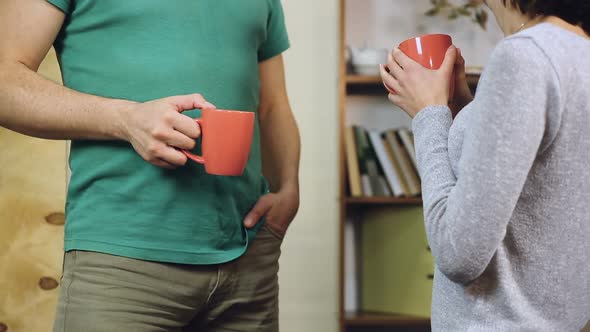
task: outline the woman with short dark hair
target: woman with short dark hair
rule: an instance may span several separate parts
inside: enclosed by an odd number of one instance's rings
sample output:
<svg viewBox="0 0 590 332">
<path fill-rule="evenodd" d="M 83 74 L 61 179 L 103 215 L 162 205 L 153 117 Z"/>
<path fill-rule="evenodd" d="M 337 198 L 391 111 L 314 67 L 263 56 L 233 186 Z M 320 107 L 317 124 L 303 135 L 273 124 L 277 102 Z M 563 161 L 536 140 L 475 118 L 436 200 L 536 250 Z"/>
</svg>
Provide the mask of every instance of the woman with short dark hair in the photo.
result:
<svg viewBox="0 0 590 332">
<path fill-rule="evenodd" d="M 426 228 L 436 267 L 433 293 L 432 326 L 434 331 L 580 331 L 590 318 L 590 146 L 590 0 L 487 0 L 487 4 L 507 37 L 494 50 L 480 80 L 475 98 L 469 91 L 465 78 L 463 58 L 454 46 L 449 49 L 442 67 L 435 71 L 425 69 L 395 48 L 381 72 L 384 83 L 397 91 L 388 98 L 412 117 L 418 163 L 422 181 Z M 456 75 L 456 90 L 452 106 L 448 107 L 449 79 L 454 70 Z"/>
</svg>

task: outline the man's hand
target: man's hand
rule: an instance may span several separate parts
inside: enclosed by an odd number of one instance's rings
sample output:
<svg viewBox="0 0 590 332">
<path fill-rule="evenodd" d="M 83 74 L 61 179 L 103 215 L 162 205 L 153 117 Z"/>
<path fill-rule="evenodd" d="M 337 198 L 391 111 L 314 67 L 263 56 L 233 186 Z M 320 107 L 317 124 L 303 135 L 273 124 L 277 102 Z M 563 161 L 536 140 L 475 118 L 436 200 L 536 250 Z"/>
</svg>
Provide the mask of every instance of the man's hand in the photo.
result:
<svg viewBox="0 0 590 332">
<path fill-rule="evenodd" d="M 262 173 L 268 181 L 271 193 L 261 197 L 244 221 L 244 225 L 248 228 L 254 227 L 264 215 L 269 228 L 281 236 L 284 236 L 299 207 L 299 183 L 298 176 L 300 149 L 300 142 L 298 128 L 289 104 L 285 81 L 283 60 L 281 54 L 259 63 L 260 89 L 260 103 L 258 111 L 261 141 Z"/>
<path fill-rule="evenodd" d="M 272 193 L 262 196 L 251 211 L 246 217 L 243 224 L 248 228 L 253 228 L 265 215 L 267 225 L 274 231 L 282 237 L 286 234 L 287 229 L 298 211 L 299 203 L 299 193 L 296 185 L 290 188 L 286 188 L 278 193 Z"/>
<path fill-rule="evenodd" d="M 131 104 L 129 110 L 122 113 L 125 139 L 130 142 L 138 154 L 147 161 L 157 166 L 167 168 L 173 168 L 184 165 L 187 161 L 186 156 L 177 149 L 191 150 L 196 145 L 194 140 L 200 136 L 200 128 L 194 120 L 181 113 L 185 111 L 200 108 L 214 108 L 215 106 L 209 103 L 199 94 L 189 95 L 175 96 L 147 102 Z"/>
</svg>

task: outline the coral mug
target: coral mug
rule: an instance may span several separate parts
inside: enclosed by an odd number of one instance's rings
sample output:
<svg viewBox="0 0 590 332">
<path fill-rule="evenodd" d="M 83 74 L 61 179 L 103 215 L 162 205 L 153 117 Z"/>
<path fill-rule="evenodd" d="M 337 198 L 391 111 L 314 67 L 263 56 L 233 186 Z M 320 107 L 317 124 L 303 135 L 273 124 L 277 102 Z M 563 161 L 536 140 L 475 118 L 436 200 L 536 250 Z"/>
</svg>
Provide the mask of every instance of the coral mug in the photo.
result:
<svg viewBox="0 0 590 332">
<path fill-rule="evenodd" d="M 252 143 L 254 127 L 255 114 L 251 112 L 246 112 L 229 110 L 203 109 L 201 118 L 195 120 L 199 125 L 201 129 L 202 149 L 202 156 L 195 155 L 185 150 L 181 150 L 186 156 L 192 160 L 205 166 L 205 170 L 208 174 L 228 176 L 241 176 L 247 164 Z"/>
<path fill-rule="evenodd" d="M 451 36 L 443 34 L 430 34 L 412 38 L 411 38 L 402 42 L 399 46 L 400 50 L 409 57 L 424 67 L 433 70 L 437 70 L 441 67 L 448 49 L 452 44 L 452 40 Z M 454 71 L 450 78 L 449 100 L 451 100 L 454 94 L 455 84 L 455 75 Z M 393 94 L 397 94 L 395 91 L 384 83 L 388 91 Z"/>
</svg>

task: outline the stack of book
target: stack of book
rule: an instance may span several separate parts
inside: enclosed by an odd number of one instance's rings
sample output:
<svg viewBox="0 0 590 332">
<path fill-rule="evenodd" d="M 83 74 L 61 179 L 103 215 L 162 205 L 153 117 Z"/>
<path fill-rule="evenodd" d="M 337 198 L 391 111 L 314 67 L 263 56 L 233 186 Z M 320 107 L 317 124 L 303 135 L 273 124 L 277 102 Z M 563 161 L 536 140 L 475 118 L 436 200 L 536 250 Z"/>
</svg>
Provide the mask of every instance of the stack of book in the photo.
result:
<svg viewBox="0 0 590 332">
<path fill-rule="evenodd" d="M 418 175 L 412 132 L 407 128 L 390 129 L 384 132 L 369 131 L 359 126 L 346 127 L 345 138 L 348 180 L 351 197 L 374 197 L 378 196 L 413 197 L 421 194 L 420 179 Z"/>
</svg>

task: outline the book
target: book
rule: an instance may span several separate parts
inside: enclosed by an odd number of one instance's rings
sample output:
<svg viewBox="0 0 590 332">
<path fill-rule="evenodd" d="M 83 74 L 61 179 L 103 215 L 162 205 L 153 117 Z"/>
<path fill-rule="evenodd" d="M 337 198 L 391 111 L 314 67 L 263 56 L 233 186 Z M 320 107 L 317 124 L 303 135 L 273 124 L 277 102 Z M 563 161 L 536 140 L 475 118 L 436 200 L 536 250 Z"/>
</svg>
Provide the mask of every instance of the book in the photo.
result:
<svg viewBox="0 0 590 332">
<path fill-rule="evenodd" d="M 380 175 L 379 179 L 380 181 L 381 187 L 384 193 L 384 196 L 393 196 L 393 193 L 392 193 L 388 184 L 387 181 L 383 175 Z"/>
<path fill-rule="evenodd" d="M 412 132 L 406 129 L 407 133 L 408 131 L 409 140 L 411 144 L 410 148 L 412 148 L 411 153 L 409 149 L 405 147 L 398 130 L 396 134 L 401 147 L 402 153 L 408 165 L 408 169 L 412 171 L 411 173 L 415 175 L 414 180 L 419 187 L 420 194 L 421 192 L 421 183 L 419 171 L 417 165 L 414 141 L 414 137 Z"/>
<path fill-rule="evenodd" d="M 393 155 L 399 166 L 404 181 L 407 185 L 408 190 L 410 196 L 418 196 L 421 192 L 421 185 L 420 180 L 411 162 L 410 158 L 408 154 L 403 147 L 397 135 L 395 130 L 390 130 L 385 133 L 385 137 Z"/>
<path fill-rule="evenodd" d="M 369 197 L 375 196 L 372 190 L 370 180 L 368 175 L 367 174 L 363 174 L 362 176 L 361 174 L 361 182 L 364 196 Z"/>
<path fill-rule="evenodd" d="M 376 160 L 372 159 L 367 159 L 366 164 L 370 185 L 374 197 L 375 196 L 385 196 L 385 192 L 383 190 L 381 183 L 378 165 Z"/>
<path fill-rule="evenodd" d="M 388 183 L 385 179 L 384 171 L 377 154 L 376 149 L 370 137 L 370 131 L 365 131 L 368 138 L 368 142 L 369 148 L 367 152 L 367 157 L 371 164 L 376 166 L 376 175 L 372 178 L 371 182 L 373 186 L 378 188 L 376 191 L 374 188 L 375 196 L 392 196 Z M 372 172 L 369 176 L 371 177 Z"/>
<path fill-rule="evenodd" d="M 402 190 L 404 196 L 408 197 L 412 195 L 408 185 L 403 175 L 399 162 L 394 154 L 385 137 L 383 135 L 382 140 L 386 153 L 392 165 L 395 172 L 399 179 Z"/>
<path fill-rule="evenodd" d="M 419 174 L 415 151 L 414 143 L 412 134 L 409 129 L 405 128 L 402 128 L 398 130 L 398 134 L 405 148 L 411 159 L 413 165 L 417 173 Z"/>
<path fill-rule="evenodd" d="M 380 133 L 375 131 L 369 132 L 369 137 L 375 150 L 376 155 L 380 162 L 386 177 L 387 181 L 390 186 L 394 196 L 402 196 L 406 193 L 401 182 L 401 175 L 395 168 L 391 160 L 387 154 L 382 138 Z"/>
<path fill-rule="evenodd" d="M 355 126 L 355 136 L 357 144 L 357 150 L 359 162 L 359 167 L 361 170 L 361 182 L 362 180 L 362 175 L 366 174 L 369 179 L 364 181 L 369 183 L 370 193 L 365 193 L 365 196 L 384 196 L 387 194 L 383 189 L 379 178 L 382 173 L 372 145 L 368 137 L 367 132 L 365 129 L 359 126 Z"/>
<path fill-rule="evenodd" d="M 368 197 L 375 196 L 371 186 L 367 169 L 365 156 L 367 152 L 368 148 L 368 143 L 366 139 L 366 135 L 364 129 L 358 126 L 353 126 L 353 128 L 357 157 L 359 167 L 359 171 L 361 178 L 361 184 L 363 192 L 363 195 Z"/>
<path fill-rule="evenodd" d="M 353 127 L 347 127 L 345 130 L 345 146 L 347 165 L 347 169 L 350 191 L 350 196 L 355 197 L 363 196 L 363 191 L 361 178 L 361 174 L 359 168 L 358 157 L 355 139 L 354 135 L 355 135 Z"/>
</svg>

